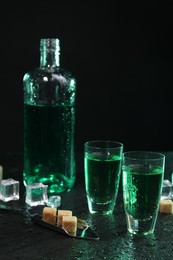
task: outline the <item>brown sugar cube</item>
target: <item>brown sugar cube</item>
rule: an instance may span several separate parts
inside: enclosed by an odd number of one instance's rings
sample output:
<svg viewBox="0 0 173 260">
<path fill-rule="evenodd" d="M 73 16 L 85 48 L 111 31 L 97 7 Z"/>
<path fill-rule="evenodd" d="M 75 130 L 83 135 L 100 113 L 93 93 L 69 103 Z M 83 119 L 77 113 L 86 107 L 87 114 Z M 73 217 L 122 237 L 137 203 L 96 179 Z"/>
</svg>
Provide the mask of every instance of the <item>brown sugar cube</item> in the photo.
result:
<svg viewBox="0 0 173 260">
<path fill-rule="evenodd" d="M 56 210 L 57 212 L 56 208 L 46 207 L 44 207 L 43 211 L 42 220 L 51 224 L 55 224 L 56 222 Z"/>
<path fill-rule="evenodd" d="M 72 216 L 72 211 L 68 210 L 58 210 L 58 220 L 57 224 L 60 228 L 62 225 L 62 217 L 65 216 Z"/>
<path fill-rule="evenodd" d="M 77 217 L 75 216 L 63 216 L 62 219 L 62 228 L 63 228 L 69 233 L 74 235 L 75 233 L 76 235 L 77 227 Z"/>
<path fill-rule="evenodd" d="M 161 213 L 168 213 L 173 214 L 173 204 L 172 200 L 160 200 L 159 211 Z"/>
</svg>

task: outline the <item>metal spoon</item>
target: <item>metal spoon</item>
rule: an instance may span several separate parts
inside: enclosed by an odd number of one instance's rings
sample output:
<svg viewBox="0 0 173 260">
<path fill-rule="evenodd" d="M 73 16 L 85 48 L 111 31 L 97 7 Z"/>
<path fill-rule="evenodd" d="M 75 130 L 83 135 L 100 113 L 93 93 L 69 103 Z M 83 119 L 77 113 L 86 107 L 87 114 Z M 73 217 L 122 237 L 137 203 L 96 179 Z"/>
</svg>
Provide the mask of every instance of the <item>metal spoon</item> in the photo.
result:
<svg viewBox="0 0 173 260">
<path fill-rule="evenodd" d="M 70 237 L 76 238 L 85 239 L 99 240 L 99 238 L 97 234 L 89 227 L 85 221 L 78 218 L 77 221 L 77 231 L 74 235 L 74 233 L 70 233 L 66 230 L 57 226 L 58 225 L 51 224 L 44 221 L 43 221 L 41 216 L 39 215 L 34 215 L 30 217 L 35 223 L 49 229 L 59 233 L 61 233 Z"/>
</svg>

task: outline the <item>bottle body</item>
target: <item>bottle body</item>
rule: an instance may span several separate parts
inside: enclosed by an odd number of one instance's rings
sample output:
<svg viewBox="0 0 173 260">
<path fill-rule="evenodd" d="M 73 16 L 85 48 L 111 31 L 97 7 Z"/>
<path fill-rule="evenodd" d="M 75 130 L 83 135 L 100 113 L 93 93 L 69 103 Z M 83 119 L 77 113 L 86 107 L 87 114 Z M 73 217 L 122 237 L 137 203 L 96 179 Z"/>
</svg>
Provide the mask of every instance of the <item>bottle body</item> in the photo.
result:
<svg viewBox="0 0 173 260">
<path fill-rule="evenodd" d="M 53 65 L 51 66 L 41 67 L 25 74 L 23 79 L 24 89 L 24 166 L 23 177 L 25 185 L 37 182 L 40 182 L 48 185 L 48 193 L 52 194 L 56 194 L 61 192 L 68 191 L 74 186 L 75 180 L 75 149 L 74 145 L 75 117 L 75 103 L 76 81 L 73 75 L 69 72 Z"/>
</svg>

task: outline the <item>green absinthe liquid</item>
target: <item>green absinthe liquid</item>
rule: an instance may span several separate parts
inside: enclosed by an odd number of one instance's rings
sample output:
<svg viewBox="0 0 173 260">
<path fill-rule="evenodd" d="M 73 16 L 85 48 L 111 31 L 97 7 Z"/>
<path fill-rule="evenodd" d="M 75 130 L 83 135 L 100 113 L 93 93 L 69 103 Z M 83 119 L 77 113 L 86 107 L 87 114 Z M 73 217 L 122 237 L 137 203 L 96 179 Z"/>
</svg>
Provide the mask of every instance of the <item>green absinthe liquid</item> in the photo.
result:
<svg viewBox="0 0 173 260">
<path fill-rule="evenodd" d="M 70 106 L 41 106 L 25 105 L 24 110 L 25 119 L 24 144 L 25 142 L 24 151 L 24 185 L 37 182 L 41 182 L 48 185 L 48 193 L 56 193 L 69 190 L 74 185 L 75 177 L 75 169 L 74 146 L 74 126 L 75 108 Z"/>
<path fill-rule="evenodd" d="M 139 168 L 135 170 L 133 170 L 129 167 L 128 169 L 124 169 L 123 172 L 123 186 L 124 192 L 125 210 L 134 218 L 139 220 L 143 220 L 150 219 L 157 210 L 158 208 L 160 199 L 162 183 L 163 179 L 163 170 L 160 168 L 155 168 L 147 171 L 141 168 L 142 169 Z"/>
<path fill-rule="evenodd" d="M 112 199 L 116 199 L 117 194 L 119 185 L 121 161 L 119 156 L 115 156 L 109 159 L 102 160 L 98 159 L 95 159 L 93 156 L 87 155 L 85 157 L 85 179 L 86 191 L 89 196 L 94 203 L 101 204 L 106 204 L 112 201 Z"/>
</svg>

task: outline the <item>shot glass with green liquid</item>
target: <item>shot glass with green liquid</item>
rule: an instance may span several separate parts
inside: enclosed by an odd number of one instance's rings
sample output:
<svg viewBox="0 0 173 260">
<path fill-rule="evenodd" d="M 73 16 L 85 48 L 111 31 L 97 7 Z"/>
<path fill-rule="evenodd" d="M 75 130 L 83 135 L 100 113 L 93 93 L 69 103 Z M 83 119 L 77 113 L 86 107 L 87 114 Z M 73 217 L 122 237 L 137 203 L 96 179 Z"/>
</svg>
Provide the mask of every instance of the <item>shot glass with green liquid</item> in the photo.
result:
<svg viewBox="0 0 173 260">
<path fill-rule="evenodd" d="M 114 141 L 100 140 L 96 140 L 94 141 L 89 141 L 84 144 L 84 159 L 85 185 L 88 204 L 89 212 L 92 214 L 107 215 L 112 213 L 114 209 L 118 192 L 121 170 L 121 165 L 123 150 L 123 144 L 119 142 Z"/>
<path fill-rule="evenodd" d="M 163 178 L 164 180 L 165 159 L 165 155 L 157 152 L 143 151 L 130 151 L 123 154 L 122 167 L 122 174 L 123 194 L 124 206 L 127 224 L 127 228 L 130 233 L 138 236 L 144 235 L 153 234 L 154 232 L 158 214 L 160 198 L 161 197 Z"/>
</svg>

